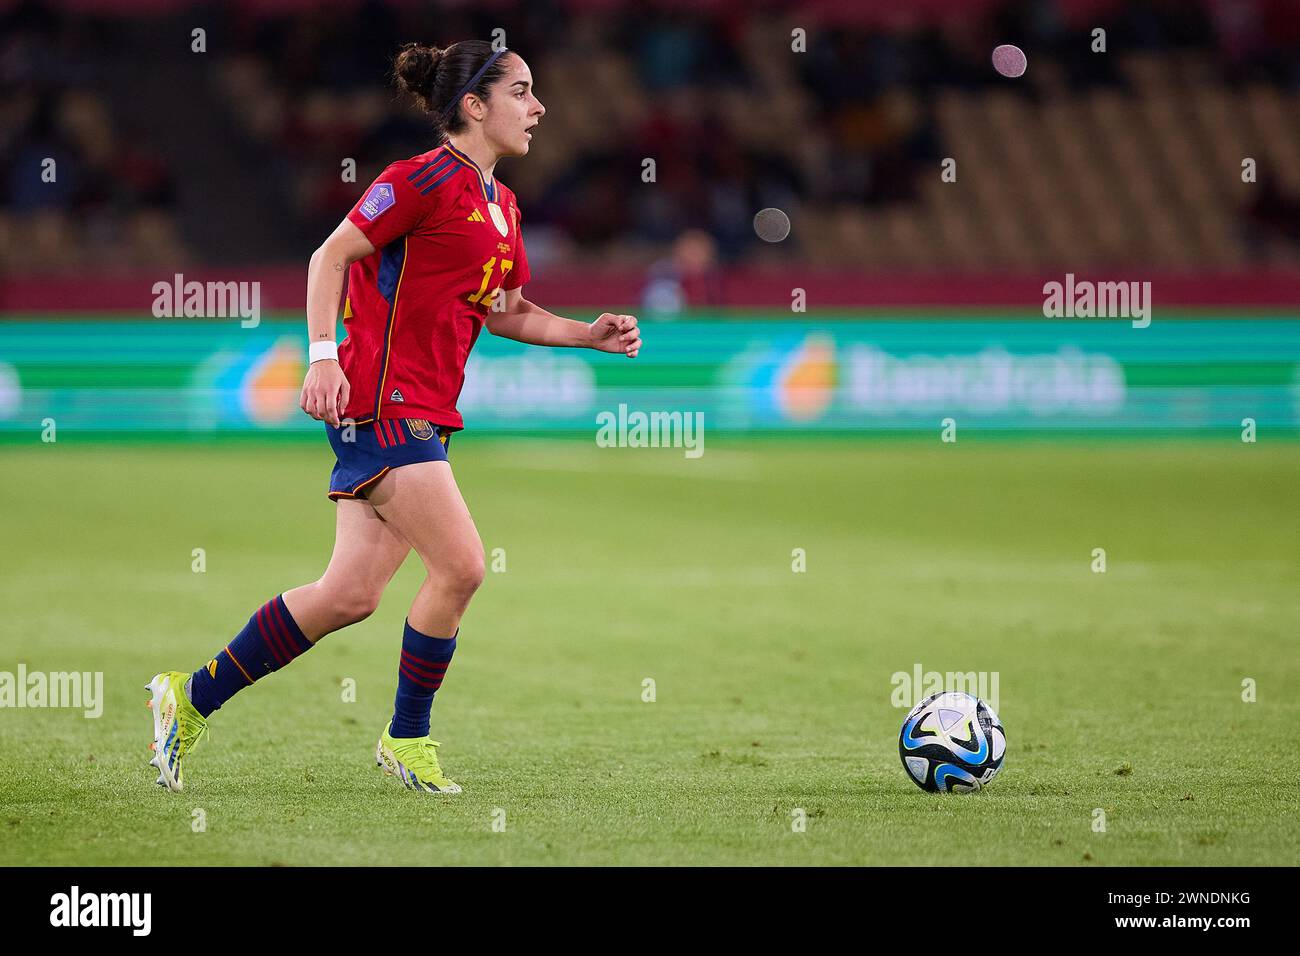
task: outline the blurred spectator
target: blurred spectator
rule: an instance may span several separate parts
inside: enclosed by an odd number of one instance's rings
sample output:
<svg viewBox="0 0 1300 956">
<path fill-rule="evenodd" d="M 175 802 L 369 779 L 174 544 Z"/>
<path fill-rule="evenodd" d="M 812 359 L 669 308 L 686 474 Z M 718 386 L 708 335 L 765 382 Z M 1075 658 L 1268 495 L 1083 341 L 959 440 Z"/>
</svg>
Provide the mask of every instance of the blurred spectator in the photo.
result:
<svg viewBox="0 0 1300 956">
<path fill-rule="evenodd" d="M 686 308 L 720 304 L 722 301 L 716 244 L 711 236 L 703 230 L 691 229 L 681 234 L 673 243 L 670 255 L 651 264 L 648 270 L 648 281 L 642 293 L 642 307 L 653 317 L 670 318 Z"/>
</svg>

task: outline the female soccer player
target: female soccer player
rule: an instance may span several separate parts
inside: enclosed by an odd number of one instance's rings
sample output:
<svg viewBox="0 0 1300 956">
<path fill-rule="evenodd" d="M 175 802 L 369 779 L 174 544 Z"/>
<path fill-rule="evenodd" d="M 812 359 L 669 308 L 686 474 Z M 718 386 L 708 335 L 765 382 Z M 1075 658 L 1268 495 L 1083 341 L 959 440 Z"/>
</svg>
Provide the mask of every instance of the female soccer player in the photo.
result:
<svg viewBox="0 0 1300 956">
<path fill-rule="evenodd" d="M 464 425 L 456 407 L 468 356 L 484 323 L 492 333 L 536 345 L 592 348 L 636 358 L 641 342 L 635 317 L 606 313 L 590 324 L 555 315 L 522 298 L 522 288 L 530 276 L 515 195 L 493 175 L 499 158 L 525 155 L 544 108 L 534 93 L 530 69 L 520 56 L 479 41 L 462 41 L 442 50 L 408 43 L 394 61 L 397 81 L 432 117 L 437 148 L 387 167 L 309 261 L 307 298 L 310 364 L 299 402 L 306 413 L 323 422 L 336 457 L 328 493 L 336 503 L 336 538 L 331 559 L 321 579 L 282 593 L 260 608 L 232 640 L 195 673 L 162 672 L 149 682 L 158 783 L 178 792 L 183 788 L 182 761 L 202 736 L 208 717 L 238 691 L 289 663 L 325 635 L 370 616 L 388 583 L 413 547 L 427 572 L 407 615 L 400 654 L 393 718 L 378 737 L 377 764 L 413 790 L 434 793 L 461 792 L 443 773 L 429 731 L 431 704 L 455 652 L 460 621 L 485 572 L 482 544 L 448 462 L 448 439 Z M 334 336 L 346 269 L 349 283 L 342 311 L 348 338 L 336 347 Z"/>
</svg>

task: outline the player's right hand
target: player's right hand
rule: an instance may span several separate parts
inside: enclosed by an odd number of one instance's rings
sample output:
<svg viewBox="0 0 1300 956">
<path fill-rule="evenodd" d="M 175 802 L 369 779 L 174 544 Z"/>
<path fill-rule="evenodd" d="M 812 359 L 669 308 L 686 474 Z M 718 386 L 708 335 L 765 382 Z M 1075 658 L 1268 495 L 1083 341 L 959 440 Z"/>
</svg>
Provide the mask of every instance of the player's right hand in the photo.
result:
<svg viewBox="0 0 1300 956">
<path fill-rule="evenodd" d="M 346 410 L 350 394 L 350 386 L 339 363 L 332 359 L 323 359 L 311 364 L 306 376 L 299 401 L 300 407 L 313 418 L 324 421 L 334 427 L 340 427 L 340 417 Z"/>
</svg>

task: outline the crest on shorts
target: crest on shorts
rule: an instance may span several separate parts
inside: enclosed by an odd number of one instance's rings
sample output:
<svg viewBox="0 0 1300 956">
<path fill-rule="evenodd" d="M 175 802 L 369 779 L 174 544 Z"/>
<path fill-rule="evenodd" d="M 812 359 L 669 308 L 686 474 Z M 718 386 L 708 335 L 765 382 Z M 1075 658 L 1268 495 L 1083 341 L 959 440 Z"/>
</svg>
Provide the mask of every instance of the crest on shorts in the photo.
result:
<svg viewBox="0 0 1300 956">
<path fill-rule="evenodd" d="M 499 205 L 493 202 L 489 202 L 488 207 L 492 220 L 497 229 L 502 236 L 508 235 L 508 226 L 504 214 Z"/>
<path fill-rule="evenodd" d="M 429 421 L 421 419 L 407 419 L 406 422 L 411 435 L 415 438 L 422 440 L 428 440 L 433 437 L 434 431 L 433 427 Z"/>
</svg>

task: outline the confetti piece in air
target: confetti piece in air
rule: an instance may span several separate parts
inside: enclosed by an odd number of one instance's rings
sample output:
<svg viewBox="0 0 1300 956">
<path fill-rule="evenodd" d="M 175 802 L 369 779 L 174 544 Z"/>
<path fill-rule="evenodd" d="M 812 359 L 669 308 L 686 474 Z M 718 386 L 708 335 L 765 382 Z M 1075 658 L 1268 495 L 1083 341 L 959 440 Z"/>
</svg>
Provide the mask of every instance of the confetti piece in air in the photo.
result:
<svg viewBox="0 0 1300 956">
<path fill-rule="evenodd" d="M 1018 46 L 1007 44 L 997 46 L 993 51 L 992 56 L 993 64 L 998 73 L 1005 77 L 1012 78 L 1018 78 L 1026 72 L 1027 66 L 1027 59 L 1025 54 Z"/>
<path fill-rule="evenodd" d="M 791 224 L 786 212 L 771 206 L 760 211 L 755 215 L 753 224 L 756 234 L 765 241 L 774 243 L 784 240 L 788 235 L 791 229 Z"/>
</svg>

